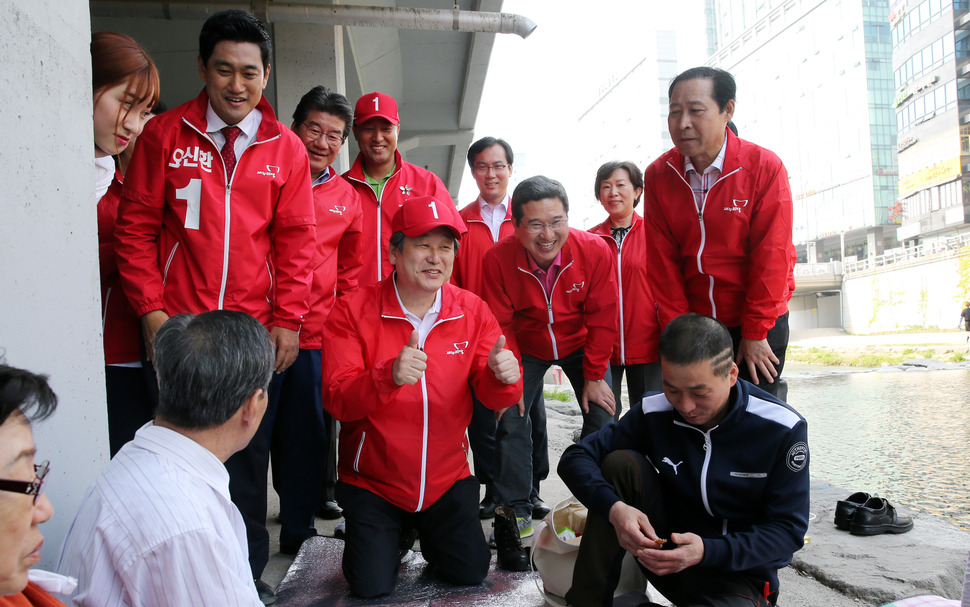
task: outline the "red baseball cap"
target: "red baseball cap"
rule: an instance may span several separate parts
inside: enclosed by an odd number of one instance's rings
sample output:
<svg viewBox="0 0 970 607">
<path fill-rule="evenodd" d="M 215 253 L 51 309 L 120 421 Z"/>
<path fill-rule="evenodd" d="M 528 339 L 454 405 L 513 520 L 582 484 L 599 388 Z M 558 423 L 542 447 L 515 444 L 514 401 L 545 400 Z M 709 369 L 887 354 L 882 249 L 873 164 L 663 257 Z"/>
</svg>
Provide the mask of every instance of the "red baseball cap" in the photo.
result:
<svg viewBox="0 0 970 607">
<path fill-rule="evenodd" d="M 420 196 L 406 199 L 394 216 L 392 222 L 392 232 L 402 232 L 408 237 L 413 238 L 422 236 L 437 227 L 446 227 L 450 229 L 456 239 L 460 239 L 467 229 L 455 206 L 451 200 L 441 201 L 432 196 Z"/>
<path fill-rule="evenodd" d="M 375 117 L 381 117 L 386 119 L 394 125 L 400 125 L 397 102 L 390 96 L 386 94 L 378 92 L 373 92 L 362 96 L 356 101 L 354 116 L 354 124 L 359 125 Z"/>
</svg>

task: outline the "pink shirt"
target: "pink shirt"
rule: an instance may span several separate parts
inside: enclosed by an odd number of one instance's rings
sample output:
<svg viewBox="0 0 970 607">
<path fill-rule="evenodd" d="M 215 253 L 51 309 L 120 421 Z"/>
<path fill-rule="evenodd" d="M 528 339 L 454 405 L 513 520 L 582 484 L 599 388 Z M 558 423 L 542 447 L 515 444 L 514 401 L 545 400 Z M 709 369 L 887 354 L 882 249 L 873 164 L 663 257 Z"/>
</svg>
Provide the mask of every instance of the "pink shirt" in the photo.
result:
<svg viewBox="0 0 970 607">
<path fill-rule="evenodd" d="M 561 268 L 561 258 L 562 254 L 561 248 L 548 270 L 541 269 L 527 251 L 527 257 L 532 273 L 539 279 L 543 286 L 547 299 L 551 298 L 551 292 Z"/>
</svg>

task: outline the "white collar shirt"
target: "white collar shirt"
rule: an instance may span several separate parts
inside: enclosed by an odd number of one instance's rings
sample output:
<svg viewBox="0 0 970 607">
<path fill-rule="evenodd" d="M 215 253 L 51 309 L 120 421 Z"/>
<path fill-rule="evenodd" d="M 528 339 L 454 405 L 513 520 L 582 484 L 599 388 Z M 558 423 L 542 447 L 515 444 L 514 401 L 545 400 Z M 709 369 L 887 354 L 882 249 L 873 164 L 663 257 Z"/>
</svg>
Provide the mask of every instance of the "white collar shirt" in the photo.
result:
<svg viewBox="0 0 970 607">
<path fill-rule="evenodd" d="M 329 165 L 318 177 L 311 182 L 311 187 L 325 183 L 330 180 L 334 176 Z"/>
<path fill-rule="evenodd" d="M 483 222 L 488 226 L 492 234 L 493 241 L 497 242 L 499 238 L 501 226 L 505 220 L 508 212 L 509 204 L 510 204 L 508 194 L 503 201 L 494 207 L 487 202 L 480 196 L 478 201 Z"/>
<path fill-rule="evenodd" d="M 78 578 L 78 586 L 70 602 L 77 606 L 206 605 L 261 607 L 248 561 L 246 531 L 240 513 L 230 499 L 228 474 L 223 463 L 211 452 L 183 434 L 148 423 L 109 462 L 86 493 L 65 540 L 57 565 L 58 573 Z"/>
<path fill-rule="evenodd" d="M 206 131 L 216 145 L 217 149 L 221 151 L 226 139 L 221 129 L 227 126 L 238 126 L 241 131 L 234 143 L 234 150 L 237 161 L 248 146 L 255 141 L 262 117 L 262 112 L 254 108 L 245 118 L 235 125 L 228 125 L 216 114 L 209 101 L 207 105 L 206 118 L 207 124 Z"/>
<path fill-rule="evenodd" d="M 95 201 L 98 203 L 107 191 L 115 176 L 115 165 L 113 157 L 109 156 L 99 158 L 95 158 L 96 174 L 96 196 Z"/>
<path fill-rule="evenodd" d="M 725 136 L 725 140 L 715 160 L 700 175 L 696 170 L 690 158 L 685 156 L 684 161 L 684 173 L 692 189 L 695 203 L 698 213 L 703 213 L 706 196 L 711 187 L 716 183 L 722 172 L 726 152 L 727 136 Z"/>
<path fill-rule="evenodd" d="M 401 300 L 399 292 L 396 283 L 396 271 L 393 276 L 395 292 L 397 299 L 406 318 L 419 333 L 419 348 L 423 349 L 427 337 L 431 329 L 437 320 L 441 310 L 441 289 L 439 288 L 435 296 L 434 302 L 429 310 L 425 313 L 423 318 L 418 317 L 407 309 Z"/>
</svg>

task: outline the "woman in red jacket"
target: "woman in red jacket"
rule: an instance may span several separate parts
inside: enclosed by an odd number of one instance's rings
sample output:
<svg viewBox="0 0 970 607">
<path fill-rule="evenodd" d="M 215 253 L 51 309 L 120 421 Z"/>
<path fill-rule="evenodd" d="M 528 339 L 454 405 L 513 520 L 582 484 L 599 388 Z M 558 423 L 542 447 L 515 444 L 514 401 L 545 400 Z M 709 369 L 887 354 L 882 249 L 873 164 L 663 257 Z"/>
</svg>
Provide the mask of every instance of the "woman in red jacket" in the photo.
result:
<svg viewBox="0 0 970 607">
<path fill-rule="evenodd" d="M 647 280 L 648 264 L 642 217 L 633 210 L 639 204 L 644 184 L 642 173 L 633 162 L 612 161 L 601 166 L 597 172 L 594 191 L 600 203 L 609 214 L 608 219 L 588 231 L 602 236 L 615 254 L 619 292 L 619 333 L 610 362 L 616 406 L 614 418 L 618 420 L 621 413 L 620 397 L 622 375 L 626 372 L 630 406 L 637 406 L 645 392 L 662 391 L 661 377 L 657 349 L 660 331 L 655 305 Z"/>
<path fill-rule="evenodd" d="M 106 385 L 109 429 L 109 448 L 112 456 L 130 439 L 138 428 L 152 418 L 154 397 L 149 372 L 142 367 L 142 355 L 140 322 L 122 290 L 115 257 L 114 231 L 121 195 L 123 176 L 116 159 L 139 135 L 158 99 L 159 79 L 157 69 L 145 50 L 127 35 L 110 32 L 93 33 L 91 45 L 94 105 L 94 150 L 96 169 L 96 193 L 98 222 Z"/>
</svg>

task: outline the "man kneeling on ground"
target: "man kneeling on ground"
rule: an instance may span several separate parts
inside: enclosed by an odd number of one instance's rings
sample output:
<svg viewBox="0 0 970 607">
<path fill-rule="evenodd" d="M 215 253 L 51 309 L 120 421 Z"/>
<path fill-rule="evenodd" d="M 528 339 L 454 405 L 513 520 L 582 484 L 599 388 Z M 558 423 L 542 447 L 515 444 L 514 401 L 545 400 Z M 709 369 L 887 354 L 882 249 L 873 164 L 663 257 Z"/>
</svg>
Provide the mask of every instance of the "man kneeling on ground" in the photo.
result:
<svg viewBox="0 0 970 607">
<path fill-rule="evenodd" d="M 488 306 L 474 294 L 449 284 L 459 238 L 466 229 L 452 202 L 427 196 L 407 199 L 394 216 L 388 256 L 395 270 L 389 278 L 339 299 L 324 326 L 323 379 L 326 409 L 340 422 L 337 499 L 344 508 L 346 530 L 342 569 L 353 594 L 369 598 L 389 593 L 395 585 L 402 541 L 413 528 L 420 536 L 422 556 L 443 579 L 456 584 L 479 584 L 486 577 L 491 556 L 478 517 L 479 485 L 468 469 L 465 430 L 472 416 L 472 390 L 489 409 L 502 410 L 517 403 L 522 393 L 521 370 Z"/>
<path fill-rule="evenodd" d="M 730 334 L 722 324 L 707 316 L 687 314 L 674 319 L 662 333 L 659 348 L 664 393 L 648 396 L 624 418 L 565 450 L 557 471 L 572 491 L 590 510 L 573 575 L 573 585 L 565 599 L 575 607 L 611 606 L 625 550 L 633 554 L 650 582 L 668 599 L 678 605 L 731 606 L 776 605 L 778 594 L 777 570 L 788 565 L 794 551 L 801 548 L 808 523 L 809 501 L 809 458 L 806 421 L 788 405 L 738 377 Z"/>
</svg>

